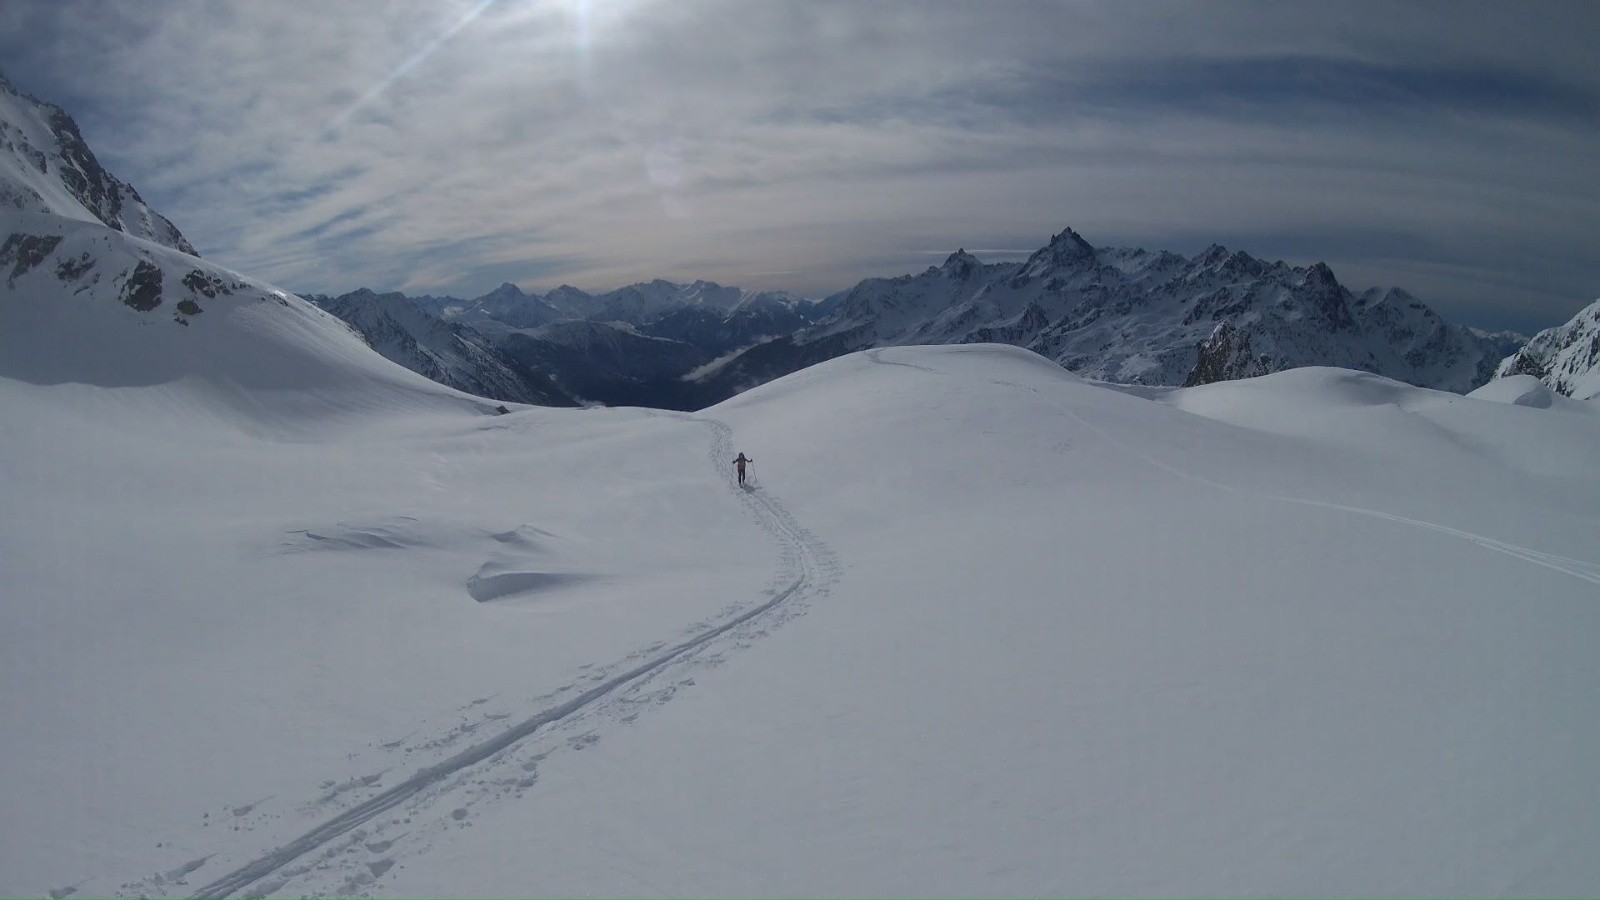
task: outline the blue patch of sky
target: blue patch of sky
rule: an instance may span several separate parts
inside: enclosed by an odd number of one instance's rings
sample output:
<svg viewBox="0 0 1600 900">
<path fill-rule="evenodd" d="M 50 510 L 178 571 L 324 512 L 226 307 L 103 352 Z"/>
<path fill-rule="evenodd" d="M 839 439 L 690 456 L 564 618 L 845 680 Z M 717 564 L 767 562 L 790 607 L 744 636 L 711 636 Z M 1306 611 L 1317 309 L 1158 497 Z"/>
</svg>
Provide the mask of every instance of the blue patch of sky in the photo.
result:
<svg viewBox="0 0 1600 900">
<path fill-rule="evenodd" d="M 1549 78 L 1505 69 L 1459 66 L 1407 66 L 1310 56 L 1285 56 L 1243 60 L 1177 60 L 1110 72 L 1107 78 L 1092 85 L 1092 97 L 1102 103 L 1174 110 L 1191 110 L 1218 114 L 1338 109 L 1354 112 L 1396 113 L 1426 111 L 1454 111 L 1573 121 L 1600 119 L 1600 97 L 1590 90 Z"/>
<path fill-rule="evenodd" d="M 264 203 L 278 208 L 291 207 L 322 198 L 330 194 L 343 184 L 363 174 L 367 169 L 360 165 L 352 165 L 343 168 L 311 184 L 270 194 L 263 198 Z"/>
<path fill-rule="evenodd" d="M 313 226 L 296 232 L 288 237 L 286 241 L 317 240 L 327 237 L 335 237 L 343 242 L 362 236 L 368 236 L 381 230 L 381 226 L 376 223 L 335 232 L 339 226 L 355 221 L 368 214 L 370 208 L 363 206 L 346 210 Z"/>
<path fill-rule="evenodd" d="M 1079 116 L 1106 118 L 1184 113 L 1225 119 L 1294 121 L 1330 115 L 1389 117 L 1433 113 L 1467 113 L 1574 123 L 1600 123 L 1600 94 L 1576 84 L 1511 69 L 1454 65 L 1401 65 L 1305 55 L 1223 60 L 1188 59 L 1082 64 L 1023 63 L 932 92 L 873 96 L 845 105 L 809 106 L 799 101 L 782 106 L 762 118 L 774 124 L 817 123 L 827 125 L 875 124 L 891 121 L 930 122 L 974 131 L 996 122 L 1044 123 Z"/>
</svg>

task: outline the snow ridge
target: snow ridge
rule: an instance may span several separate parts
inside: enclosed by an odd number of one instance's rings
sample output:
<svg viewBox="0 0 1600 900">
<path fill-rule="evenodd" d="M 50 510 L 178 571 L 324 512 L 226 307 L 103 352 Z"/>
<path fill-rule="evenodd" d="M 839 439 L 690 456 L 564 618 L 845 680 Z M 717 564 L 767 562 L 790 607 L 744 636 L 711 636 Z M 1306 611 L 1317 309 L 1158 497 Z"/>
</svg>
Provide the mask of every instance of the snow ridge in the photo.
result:
<svg viewBox="0 0 1600 900">
<path fill-rule="evenodd" d="M 86 143 L 75 121 L 63 109 L 20 92 L 0 74 L 0 208 L 43 213 L 94 222 L 193 256 L 200 255 L 168 219 L 151 209 L 133 187 L 105 171 Z"/>
</svg>

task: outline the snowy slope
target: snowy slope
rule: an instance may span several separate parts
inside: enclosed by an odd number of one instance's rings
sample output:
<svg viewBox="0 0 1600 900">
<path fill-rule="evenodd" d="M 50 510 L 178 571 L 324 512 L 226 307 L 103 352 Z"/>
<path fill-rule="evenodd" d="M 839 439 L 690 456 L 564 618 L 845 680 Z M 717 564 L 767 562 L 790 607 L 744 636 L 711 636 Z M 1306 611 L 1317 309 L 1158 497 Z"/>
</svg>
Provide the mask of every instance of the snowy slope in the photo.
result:
<svg viewBox="0 0 1600 900">
<path fill-rule="evenodd" d="M 465 895 L 1582 894 L 1596 883 L 1600 663 L 1591 650 L 1600 622 L 1600 417 L 1586 404 L 1541 408 L 1417 389 L 1364 373 L 1322 368 L 1142 396 L 1080 379 L 1026 350 L 981 346 L 888 349 L 847 356 L 766 385 L 696 416 L 629 410 L 525 410 L 494 418 L 417 398 L 329 429 L 247 432 L 222 426 L 172 385 L 114 387 L 0 378 L 1 442 L 0 703 L 16 726 L 0 732 L 0 792 L 15 823 L 0 844 L 0 893 Z M 727 461 L 740 449 L 755 459 L 756 490 L 736 490 Z"/>
<path fill-rule="evenodd" d="M 54 214 L 62 217 L 98 222 L 109 227 L 196 256 L 195 250 L 170 221 L 149 208 L 134 188 L 104 170 L 83 139 L 75 122 L 61 109 L 20 92 L 0 74 L 0 209 Z"/>
<path fill-rule="evenodd" d="M 0 376 L 39 385 L 90 385 L 105 388 L 161 386 L 215 415 L 247 430 L 336 426 L 344 417 L 382 415 L 393 407 L 489 411 L 493 404 L 450 389 L 381 359 L 341 321 L 293 295 L 171 248 L 133 238 L 99 224 L 44 214 L 0 212 L 0 305 L 7 326 L 0 330 Z"/>
<path fill-rule="evenodd" d="M 1496 379 L 1531 374 L 1562 395 L 1580 399 L 1600 396 L 1600 299 L 1574 315 L 1568 323 L 1539 333 L 1521 350 L 1503 361 L 1496 373 Z"/>
</svg>

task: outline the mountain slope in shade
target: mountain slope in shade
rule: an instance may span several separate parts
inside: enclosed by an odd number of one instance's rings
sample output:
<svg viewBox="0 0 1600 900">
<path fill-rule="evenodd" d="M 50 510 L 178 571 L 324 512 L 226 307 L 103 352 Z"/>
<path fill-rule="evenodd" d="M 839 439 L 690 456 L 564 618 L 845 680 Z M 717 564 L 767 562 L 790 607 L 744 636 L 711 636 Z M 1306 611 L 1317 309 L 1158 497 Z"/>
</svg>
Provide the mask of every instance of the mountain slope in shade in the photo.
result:
<svg viewBox="0 0 1600 900">
<path fill-rule="evenodd" d="M 566 285 L 543 295 L 526 293 L 511 282 L 473 300 L 374 293 L 365 289 L 349 294 L 360 302 L 339 304 L 316 294 L 317 302 L 336 312 L 390 359 L 428 376 L 485 396 L 528 399 L 547 405 L 567 405 L 574 401 L 606 405 L 642 405 L 691 410 L 725 398 L 692 376 L 721 357 L 810 325 L 816 318 L 817 304 L 783 292 L 749 292 L 703 280 L 684 285 L 656 279 L 595 296 Z M 446 351 L 456 361 L 447 366 L 417 348 L 453 344 L 459 338 L 482 352 Z M 371 308 L 375 298 L 406 309 L 405 315 L 382 316 Z M 502 387 L 510 377 L 533 385 L 531 393 L 515 394 Z"/>
<path fill-rule="evenodd" d="M 379 294 L 363 289 L 333 298 L 316 296 L 310 300 L 356 329 L 379 355 L 432 380 L 475 395 L 498 400 L 545 405 L 573 405 L 573 401 L 536 368 L 515 365 L 470 328 L 458 322 L 446 322 L 429 315 L 399 293 Z"/>
<path fill-rule="evenodd" d="M 710 356 L 692 344 L 644 334 L 624 324 L 565 319 L 536 329 L 514 330 L 502 336 L 497 345 L 502 354 L 525 370 L 551 373 L 552 381 L 573 397 L 585 402 L 616 406 L 646 406 L 674 409 L 693 409 L 705 404 L 693 385 L 684 383 L 680 376 L 706 363 Z"/>
<path fill-rule="evenodd" d="M 64 110 L 20 92 L 0 74 L 0 209 L 54 214 L 68 218 L 98 222 L 116 230 L 193 255 L 199 254 L 170 221 L 149 207 L 134 188 L 104 170 L 84 140 L 74 120 Z"/>
<path fill-rule="evenodd" d="M 1506 378 L 1519 375 L 1532 375 L 1560 394 L 1577 399 L 1586 399 L 1600 396 L 1600 300 L 1579 311 L 1568 323 L 1541 332 L 1533 337 L 1524 348 L 1504 360 L 1497 371 L 1496 378 Z"/>
</svg>

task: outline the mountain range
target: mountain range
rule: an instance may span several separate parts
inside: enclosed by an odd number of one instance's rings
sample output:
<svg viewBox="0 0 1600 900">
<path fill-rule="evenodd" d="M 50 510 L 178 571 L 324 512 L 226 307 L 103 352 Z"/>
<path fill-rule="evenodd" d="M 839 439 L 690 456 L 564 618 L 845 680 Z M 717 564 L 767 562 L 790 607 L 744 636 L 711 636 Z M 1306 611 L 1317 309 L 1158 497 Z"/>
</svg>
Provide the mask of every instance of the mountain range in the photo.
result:
<svg viewBox="0 0 1600 900">
<path fill-rule="evenodd" d="M 1527 340 L 1514 333 L 1485 333 L 1449 322 L 1401 288 L 1348 291 L 1325 264 L 1294 267 L 1214 245 L 1194 257 L 1141 249 L 1096 248 L 1069 227 L 1023 263 L 986 264 L 961 249 L 918 275 L 872 279 L 815 303 L 784 294 L 749 293 L 703 281 L 684 286 L 658 280 L 595 296 L 566 285 L 540 297 L 507 284 L 477 299 L 415 298 L 413 307 L 450 324 L 470 328 L 514 372 L 534 373 L 577 401 L 696 409 L 807 366 L 857 350 L 912 344 L 1006 343 L 1031 349 L 1088 378 L 1121 383 L 1192 386 L 1311 365 L 1330 365 L 1367 371 L 1421 386 L 1466 393 L 1490 380 L 1502 360 Z M 369 291 L 336 298 L 311 297 L 368 335 L 375 347 L 385 346 L 396 324 L 368 325 L 355 311 Z"/>
<path fill-rule="evenodd" d="M 1586 390 L 1596 366 L 1591 308 L 1558 334 L 1529 343 L 1521 334 L 1483 332 L 1446 321 L 1422 301 L 1397 287 L 1351 292 L 1324 263 L 1297 267 L 1214 245 L 1191 257 L 1147 249 L 1097 247 L 1068 227 L 1023 262 L 986 263 L 961 249 L 918 274 L 869 279 L 818 302 L 782 292 L 754 292 L 704 281 L 682 285 L 658 279 L 595 295 L 566 284 L 540 296 L 509 283 L 473 300 L 359 290 L 336 297 L 307 293 L 306 298 L 347 324 L 380 354 L 425 377 L 488 399 L 546 405 L 631 405 L 697 409 L 807 366 L 855 351 L 897 345 L 999 342 L 1027 348 L 1091 380 L 1148 385 L 1199 385 L 1317 364 L 1361 370 L 1425 387 L 1466 393 L 1501 373 L 1535 373 L 1558 391 Z M 0 208 L 7 226 L 0 234 L 0 273 L 12 292 L 79 294 L 106 279 L 118 301 L 143 314 L 163 307 L 180 326 L 237 292 L 288 302 L 299 298 L 226 268 L 201 262 L 190 242 L 131 187 L 103 169 L 66 111 L 20 92 L 0 76 Z M 122 240 L 70 229 L 67 221 L 107 228 Z M 35 269 L 54 276 L 18 282 Z"/>
</svg>

